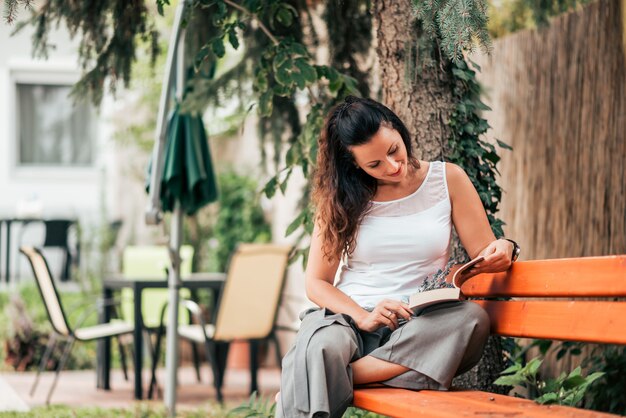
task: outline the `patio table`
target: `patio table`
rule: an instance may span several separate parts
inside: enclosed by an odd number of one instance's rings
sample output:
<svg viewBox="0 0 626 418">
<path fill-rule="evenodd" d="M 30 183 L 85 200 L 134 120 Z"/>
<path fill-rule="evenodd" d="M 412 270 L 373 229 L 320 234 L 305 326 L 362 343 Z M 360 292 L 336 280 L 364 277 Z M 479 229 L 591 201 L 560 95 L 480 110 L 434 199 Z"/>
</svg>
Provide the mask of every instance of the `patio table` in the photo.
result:
<svg viewBox="0 0 626 418">
<path fill-rule="evenodd" d="M 133 334 L 134 344 L 134 391 L 135 399 L 139 400 L 143 398 L 142 368 L 143 362 L 143 343 L 142 296 L 143 289 L 152 288 L 168 288 L 168 279 L 160 278 L 130 279 L 117 275 L 104 278 L 102 289 L 104 299 L 111 299 L 114 291 L 126 288 L 132 288 L 134 293 L 134 323 L 135 329 Z M 225 273 L 194 273 L 185 277 L 181 281 L 181 288 L 186 288 L 191 290 L 208 289 L 213 290 L 213 307 L 214 311 L 226 276 Z M 111 350 L 110 337 L 98 342 L 97 381 L 97 387 L 106 390 L 110 390 L 110 382 Z M 108 322 L 111 318 L 111 306 L 106 306 L 103 310 L 100 322 Z"/>
</svg>

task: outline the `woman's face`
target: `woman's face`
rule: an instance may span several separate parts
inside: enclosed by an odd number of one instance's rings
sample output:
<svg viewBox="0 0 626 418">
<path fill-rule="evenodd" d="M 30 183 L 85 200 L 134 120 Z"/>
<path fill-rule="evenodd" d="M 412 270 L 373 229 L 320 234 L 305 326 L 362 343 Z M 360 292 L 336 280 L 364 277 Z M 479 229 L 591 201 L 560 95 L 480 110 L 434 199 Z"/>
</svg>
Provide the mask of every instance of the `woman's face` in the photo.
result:
<svg viewBox="0 0 626 418">
<path fill-rule="evenodd" d="M 408 170 L 408 160 L 407 151 L 401 136 L 397 130 L 383 126 L 381 126 L 368 142 L 364 144 L 350 147 L 350 149 L 358 166 L 368 174 L 378 180 L 380 184 L 389 183 L 399 183 L 406 177 Z"/>
</svg>

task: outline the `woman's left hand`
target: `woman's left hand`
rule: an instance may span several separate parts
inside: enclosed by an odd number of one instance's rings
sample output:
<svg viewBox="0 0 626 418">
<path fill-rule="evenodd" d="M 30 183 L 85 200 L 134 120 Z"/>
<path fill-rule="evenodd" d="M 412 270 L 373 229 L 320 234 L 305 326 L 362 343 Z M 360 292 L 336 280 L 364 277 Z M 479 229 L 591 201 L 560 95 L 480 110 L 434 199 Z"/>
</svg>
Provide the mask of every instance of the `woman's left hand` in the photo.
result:
<svg viewBox="0 0 626 418">
<path fill-rule="evenodd" d="M 489 273 L 505 271 L 510 268 L 511 264 L 513 245 L 510 241 L 499 239 L 492 242 L 479 254 L 485 257 L 485 259 L 479 263 L 478 263 L 470 270 L 470 274 L 473 275 L 481 273 Z"/>
</svg>

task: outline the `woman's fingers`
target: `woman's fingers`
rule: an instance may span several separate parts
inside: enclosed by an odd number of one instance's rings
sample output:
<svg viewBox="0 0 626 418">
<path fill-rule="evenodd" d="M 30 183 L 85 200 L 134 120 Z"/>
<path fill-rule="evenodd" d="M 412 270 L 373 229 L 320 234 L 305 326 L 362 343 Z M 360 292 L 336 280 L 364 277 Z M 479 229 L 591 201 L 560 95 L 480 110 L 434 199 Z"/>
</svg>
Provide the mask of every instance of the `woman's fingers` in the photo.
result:
<svg viewBox="0 0 626 418">
<path fill-rule="evenodd" d="M 395 313 L 397 317 L 401 317 L 408 320 L 412 317 L 413 312 L 409 309 L 408 304 L 397 301 L 386 301 L 388 302 L 383 306 L 390 311 Z"/>
<path fill-rule="evenodd" d="M 396 329 L 397 328 L 397 324 L 393 324 L 395 323 L 389 318 L 379 313 L 378 317 L 378 321 L 381 325 L 389 327 L 392 331 Z"/>
<path fill-rule="evenodd" d="M 413 312 L 408 308 L 408 304 L 398 301 L 386 299 L 379 303 L 372 312 L 374 322 L 382 326 L 388 326 L 392 331 L 399 328 L 399 320 L 402 318 L 408 321 L 413 316 Z"/>
</svg>

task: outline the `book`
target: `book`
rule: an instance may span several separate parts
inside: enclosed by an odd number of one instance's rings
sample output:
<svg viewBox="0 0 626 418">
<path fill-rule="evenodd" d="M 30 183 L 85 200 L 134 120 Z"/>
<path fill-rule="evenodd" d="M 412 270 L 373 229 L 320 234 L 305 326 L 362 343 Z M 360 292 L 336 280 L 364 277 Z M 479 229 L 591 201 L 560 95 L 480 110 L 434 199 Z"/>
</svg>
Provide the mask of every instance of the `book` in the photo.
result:
<svg viewBox="0 0 626 418">
<path fill-rule="evenodd" d="M 484 256 L 479 256 L 458 268 L 453 274 L 451 282 L 452 287 L 447 287 L 417 292 L 409 297 L 409 308 L 414 311 L 420 310 L 428 306 L 444 302 L 462 300 L 463 297 L 460 288 L 461 286 L 470 276 L 466 274 L 474 265 L 484 260 Z"/>
</svg>

